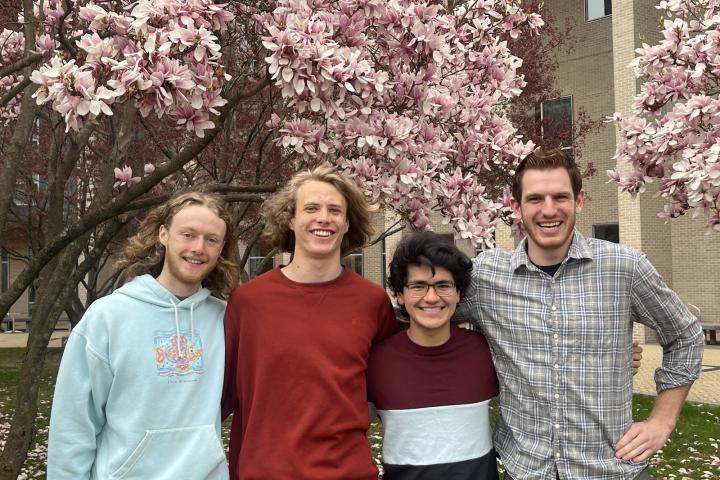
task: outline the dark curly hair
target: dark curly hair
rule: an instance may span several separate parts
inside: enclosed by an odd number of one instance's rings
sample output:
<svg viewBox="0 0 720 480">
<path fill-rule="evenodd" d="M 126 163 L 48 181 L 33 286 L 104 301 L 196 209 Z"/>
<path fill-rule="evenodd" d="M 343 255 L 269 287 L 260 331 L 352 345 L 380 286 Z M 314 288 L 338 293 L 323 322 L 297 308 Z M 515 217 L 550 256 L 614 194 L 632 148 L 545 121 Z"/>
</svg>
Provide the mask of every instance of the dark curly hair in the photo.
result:
<svg viewBox="0 0 720 480">
<path fill-rule="evenodd" d="M 454 245 L 438 234 L 430 231 L 424 231 L 412 234 L 401 241 L 394 254 L 390 264 L 388 282 L 395 295 L 402 292 L 407 282 L 409 266 L 414 265 L 429 267 L 434 275 L 436 267 L 442 267 L 448 270 L 452 275 L 457 288 L 462 296 L 470 285 L 471 281 L 472 263 L 470 259 Z M 405 312 L 404 307 L 400 307 Z"/>
</svg>

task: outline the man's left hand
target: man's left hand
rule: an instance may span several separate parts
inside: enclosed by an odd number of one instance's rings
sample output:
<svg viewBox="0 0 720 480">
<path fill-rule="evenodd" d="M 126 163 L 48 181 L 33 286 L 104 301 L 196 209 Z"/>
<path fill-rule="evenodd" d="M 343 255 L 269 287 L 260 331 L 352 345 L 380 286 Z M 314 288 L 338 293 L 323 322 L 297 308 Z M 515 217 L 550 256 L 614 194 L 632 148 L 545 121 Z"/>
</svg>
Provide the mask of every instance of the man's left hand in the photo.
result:
<svg viewBox="0 0 720 480">
<path fill-rule="evenodd" d="M 633 423 L 630 428 L 619 441 L 616 446 L 616 457 L 625 461 L 640 462 L 647 460 L 664 445 L 673 430 L 674 426 L 670 425 L 665 422 L 650 418 L 644 421 Z"/>
</svg>

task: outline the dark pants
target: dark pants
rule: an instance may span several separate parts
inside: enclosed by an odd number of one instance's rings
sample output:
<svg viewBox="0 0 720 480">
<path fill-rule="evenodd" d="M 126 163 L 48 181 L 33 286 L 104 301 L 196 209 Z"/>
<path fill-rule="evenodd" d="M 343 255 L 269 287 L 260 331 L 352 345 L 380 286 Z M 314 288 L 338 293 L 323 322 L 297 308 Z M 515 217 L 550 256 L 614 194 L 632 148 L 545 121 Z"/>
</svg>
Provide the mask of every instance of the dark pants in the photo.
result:
<svg viewBox="0 0 720 480">
<path fill-rule="evenodd" d="M 650 474 L 649 468 L 646 468 L 638 474 L 633 480 L 652 480 L 652 476 Z M 511 476 L 506 473 L 505 472 L 504 479 L 507 480 L 513 480 Z M 560 480 L 559 473 L 556 479 Z"/>
</svg>

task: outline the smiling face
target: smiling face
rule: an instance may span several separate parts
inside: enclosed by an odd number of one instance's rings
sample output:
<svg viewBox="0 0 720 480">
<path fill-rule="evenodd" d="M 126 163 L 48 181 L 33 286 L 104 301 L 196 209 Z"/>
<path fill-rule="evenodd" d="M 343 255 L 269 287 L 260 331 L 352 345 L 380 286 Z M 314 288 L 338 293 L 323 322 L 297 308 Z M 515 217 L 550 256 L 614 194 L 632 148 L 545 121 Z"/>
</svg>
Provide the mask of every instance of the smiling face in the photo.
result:
<svg viewBox="0 0 720 480">
<path fill-rule="evenodd" d="M 225 222 L 212 210 L 202 205 L 191 205 L 183 208 L 173 216 L 169 226 L 161 225 L 159 233 L 159 240 L 165 248 L 165 254 L 163 268 L 157 279 L 160 284 L 177 296 L 189 296 L 196 292 L 201 286 L 202 282 L 212 271 L 216 265 L 223 248 L 226 231 Z"/>
<path fill-rule="evenodd" d="M 405 307 L 410 318 L 410 326 L 407 332 L 412 341 L 420 345 L 429 346 L 443 345 L 450 337 L 450 320 L 455 312 L 460 296 L 456 288 L 452 289 L 452 294 L 445 296 L 438 296 L 436 288 L 429 288 L 423 297 L 412 296 L 411 288 L 405 287 L 402 291 L 397 293 L 397 301 Z M 434 276 L 429 266 L 419 265 L 408 265 L 407 285 L 420 284 L 438 284 L 442 282 L 455 283 L 451 272 L 444 267 L 436 266 Z"/>
<path fill-rule="evenodd" d="M 295 242 L 293 257 L 299 259 L 307 259 L 340 261 L 342 240 L 349 227 L 347 216 L 347 202 L 339 190 L 329 183 L 311 180 L 301 185 L 297 190 L 295 212 L 293 217 L 290 221 L 289 227 L 294 232 Z"/>
<path fill-rule="evenodd" d="M 522 180 L 522 197 L 519 202 L 514 197 L 511 203 L 515 214 L 521 218 L 528 235 L 528 254 L 532 262 L 541 266 L 560 264 L 566 256 L 571 242 L 577 214 L 581 212 L 585 198 L 585 192 L 581 190 L 575 199 L 569 175 L 565 168 L 554 168 L 552 169 L 529 169 L 525 171 Z"/>
</svg>

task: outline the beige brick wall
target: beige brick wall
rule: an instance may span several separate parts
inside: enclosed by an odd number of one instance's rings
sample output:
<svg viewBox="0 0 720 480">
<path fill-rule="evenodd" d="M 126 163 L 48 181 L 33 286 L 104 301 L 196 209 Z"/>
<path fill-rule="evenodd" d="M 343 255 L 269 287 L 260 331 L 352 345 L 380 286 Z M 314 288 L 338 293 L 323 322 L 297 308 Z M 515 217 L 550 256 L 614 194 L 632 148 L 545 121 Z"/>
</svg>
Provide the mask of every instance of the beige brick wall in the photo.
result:
<svg viewBox="0 0 720 480">
<path fill-rule="evenodd" d="M 715 323 L 720 323 L 720 235 L 716 233 L 706 235 L 702 227 L 707 218 L 704 214 L 694 219 L 689 214 L 675 220 L 671 224 L 672 245 L 673 249 L 672 258 L 672 271 L 674 288 L 683 300 L 700 308 L 700 316 L 703 321 Z M 691 309 L 696 314 L 697 310 Z"/>
</svg>

